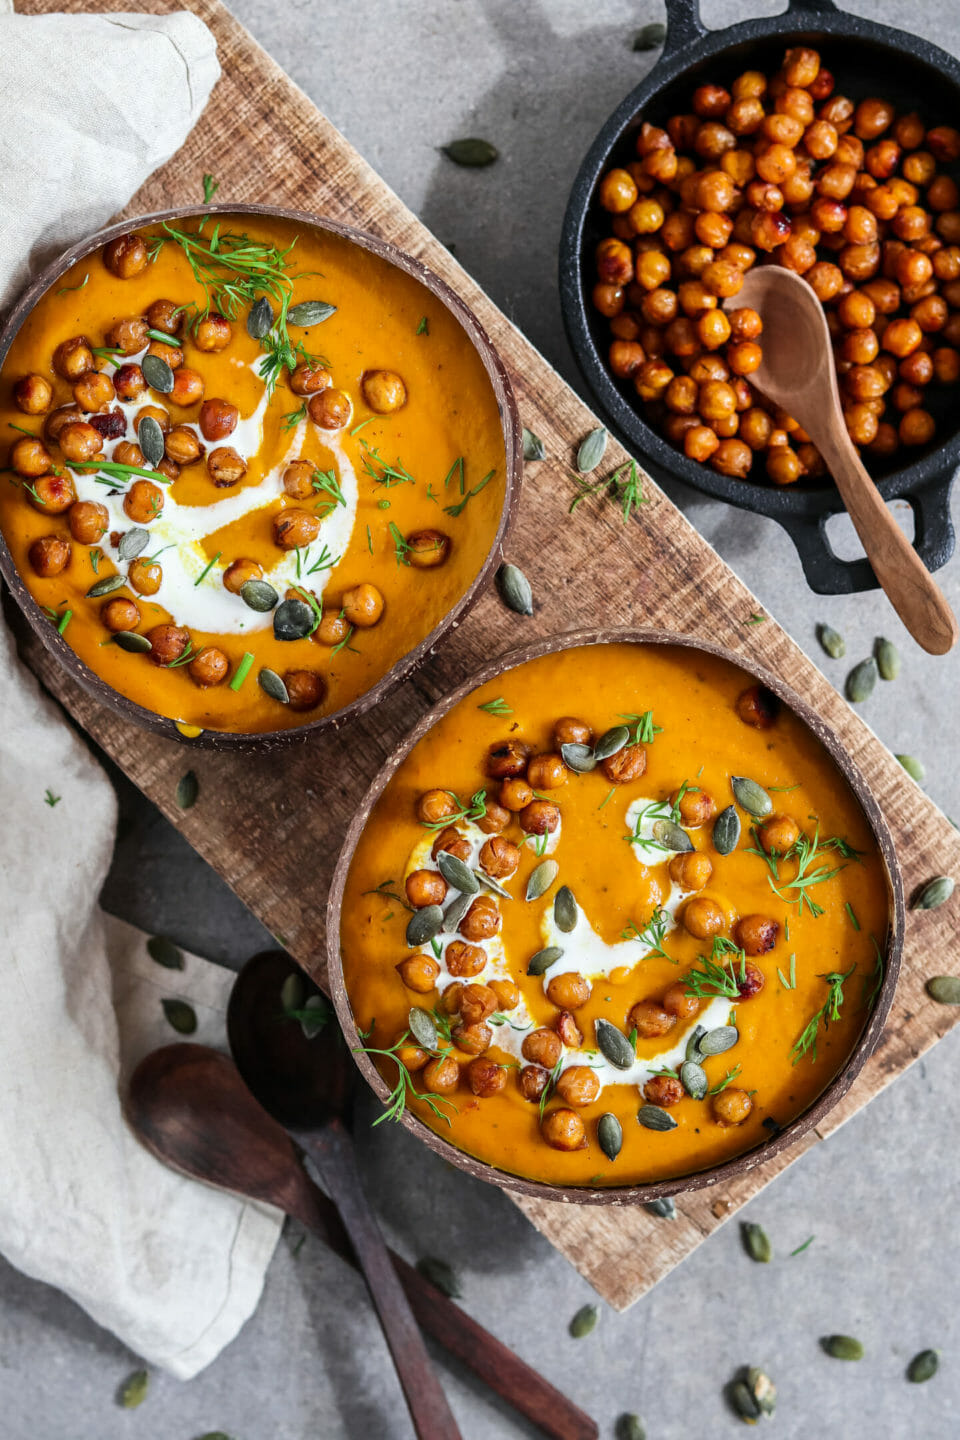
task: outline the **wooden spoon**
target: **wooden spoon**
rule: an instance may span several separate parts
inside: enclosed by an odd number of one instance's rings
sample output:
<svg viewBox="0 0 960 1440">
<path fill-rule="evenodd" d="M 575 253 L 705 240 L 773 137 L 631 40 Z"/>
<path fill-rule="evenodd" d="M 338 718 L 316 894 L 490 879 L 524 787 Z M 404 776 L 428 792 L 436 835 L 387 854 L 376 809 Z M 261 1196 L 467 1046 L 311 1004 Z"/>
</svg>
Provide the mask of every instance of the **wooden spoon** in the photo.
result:
<svg viewBox="0 0 960 1440">
<path fill-rule="evenodd" d="M 354 1267 L 359 1268 L 346 1230 L 335 1207 L 307 1176 L 288 1133 L 254 1100 L 229 1056 L 205 1046 L 178 1042 L 152 1052 L 138 1066 L 131 1079 L 125 1107 L 128 1120 L 144 1145 L 164 1164 L 203 1183 L 274 1205 L 296 1219 Z M 599 1429 L 593 1420 L 442 1293 L 392 1250 L 389 1258 L 420 1326 L 510 1405 L 553 1440 L 597 1440 Z"/>
<path fill-rule="evenodd" d="M 801 277 L 775 264 L 749 270 L 739 293 L 726 302 L 729 309 L 751 307 L 759 313 L 763 322 L 762 363 L 749 377 L 758 390 L 798 421 L 822 456 L 842 498 L 876 576 L 906 627 L 924 649 L 935 654 L 947 653 L 958 640 L 958 623 L 945 597 L 893 517 L 859 457 L 844 423 L 826 316 L 812 288 Z"/>
</svg>

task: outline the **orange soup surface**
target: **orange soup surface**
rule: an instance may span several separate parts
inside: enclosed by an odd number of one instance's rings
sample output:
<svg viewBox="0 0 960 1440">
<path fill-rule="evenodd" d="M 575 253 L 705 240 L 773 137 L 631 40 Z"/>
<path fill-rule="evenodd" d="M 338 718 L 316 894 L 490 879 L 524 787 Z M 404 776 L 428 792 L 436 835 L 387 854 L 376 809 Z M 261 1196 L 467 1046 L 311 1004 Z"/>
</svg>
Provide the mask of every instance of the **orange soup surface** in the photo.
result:
<svg viewBox="0 0 960 1440">
<path fill-rule="evenodd" d="M 406 1083 L 409 1105 L 423 1122 L 469 1154 L 516 1175 L 562 1185 L 618 1186 L 690 1174 L 760 1145 L 810 1106 L 850 1056 L 879 989 L 888 915 L 887 876 L 869 825 L 845 779 L 807 726 L 736 667 L 693 649 L 621 642 L 577 648 L 523 663 L 465 697 L 418 742 L 383 792 L 358 842 L 345 889 L 340 933 L 345 980 L 356 1023 L 387 1084 Z"/>
</svg>

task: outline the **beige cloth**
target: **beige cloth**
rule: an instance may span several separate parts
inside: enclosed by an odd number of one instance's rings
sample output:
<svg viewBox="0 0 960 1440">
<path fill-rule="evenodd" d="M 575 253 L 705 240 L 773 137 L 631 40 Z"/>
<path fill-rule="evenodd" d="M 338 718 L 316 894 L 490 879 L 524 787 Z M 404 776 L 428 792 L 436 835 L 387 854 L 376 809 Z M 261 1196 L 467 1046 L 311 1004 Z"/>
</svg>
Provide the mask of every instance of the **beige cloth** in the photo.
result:
<svg viewBox="0 0 960 1440">
<path fill-rule="evenodd" d="M 229 974 L 190 955 L 183 972 L 161 968 L 147 954 L 144 935 L 101 911 L 96 902 L 113 850 L 117 809 L 111 784 L 78 736 L 16 658 L 12 636 L 0 623 L 0 816 L 0 1253 L 25 1273 L 59 1287 L 145 1359 L 186 1379 L 208 1364 L 235 1335 L 257 1304 L 282 1220 L 277 1212 L 203 1187 L 169 1171 L 142 1149 L 122 1119 L 118 1094 L 122 1076 L 147 1050 L 179 1038 L 165 1021 L 161 1001 L 168 996 L 188 999 L 198 1014 L 197 1040 L 221 1045 Z M 219 73 L 213 40 L 203 23 L 189 14 L 18 17 L 0 0 L 0 306 L 12 300 L 27 278 L 23 255 L 44 256 L 103 224 L 186 138 Z"/>
</svg>

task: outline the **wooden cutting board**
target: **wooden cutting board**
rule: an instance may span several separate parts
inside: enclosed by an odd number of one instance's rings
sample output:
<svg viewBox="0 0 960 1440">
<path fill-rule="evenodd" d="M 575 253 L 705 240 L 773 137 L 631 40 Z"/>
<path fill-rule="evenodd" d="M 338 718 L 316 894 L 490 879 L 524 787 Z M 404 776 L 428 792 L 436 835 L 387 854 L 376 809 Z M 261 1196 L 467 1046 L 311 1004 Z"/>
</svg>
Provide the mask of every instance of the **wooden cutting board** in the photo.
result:
<svg viewBox="0 0 960 1440">
<path fill-rule="evenodd" d="M 649 478 L 639 519 L 624 525 L 614 504 L 590 499 L 568 515 L 576 489 L 570 473 L 578 442 L 598 421 L 437 241 L 217 0 L 184 0 L 215 33 L 223 74 L 203 117 L 179 154 L 149 180 L 124 212 L 132 216 L 201 200 L 203 172 L 213 170 L 223 181 L 217 200 L 261 202 L 313 210 L 380 235 L 422 259 L 447 280 L 475 311 L 510 368 L 524 422 L 544 440 L 549 459 L 526 467 L 523 496 L 508 553 L 532 581 L 537 613 L 527 620 L 506 611 L 492 590 L 417 676 L 367 717 L 338 734 L 328 732 L 272 757 L 221 755 L 156 738 L 118 720 L 65 678 L 39 643 L 28 643 L 26 659 L 69 712 L 158 806 L 308 971 L 323 982 L 324 904 L 337 853 L 353 809 L 384 758 L 428 706 L 492 655 L 544 634 L 602 624 L 649 625 L 697 634 L 763 661 L 817 707 L 855 755 L 893 830 L 909 893 L 935 873 L 960 873 L 960 836 L 776 622 L 747 623 L 762 607 Z M 902 977 L 886 1035 L 851 1091 L 826 1121 L 785 1155 L 732 1182 L 681 1197 L 675 1224 L 657 1220 L 644 1210 L 586 1207 L 513 1197 L 529 1218 L 615 1308 L 625 1309 L 804 1151 L 831 1133 L 941 1037 L 960 1013 L 934 1004 L 924 993 L 924 980 L 957 964 L 957 901 L 940 910 L 909 915 Z M 190 767 L 199 776 L 200 799 L 188 813 L 175 808 L 176 781 Z M 22 0 L 17 9 L 33 14 L 86 8 L 81 0 Z M 97 10 L 123 10 L 129 0 L 97 0 Z M 161 12 L 181 6 L 141 0 L 137 8 Z M 606 455 L 611 467 L 627 457 L 612 443 Z"/>
</svg>

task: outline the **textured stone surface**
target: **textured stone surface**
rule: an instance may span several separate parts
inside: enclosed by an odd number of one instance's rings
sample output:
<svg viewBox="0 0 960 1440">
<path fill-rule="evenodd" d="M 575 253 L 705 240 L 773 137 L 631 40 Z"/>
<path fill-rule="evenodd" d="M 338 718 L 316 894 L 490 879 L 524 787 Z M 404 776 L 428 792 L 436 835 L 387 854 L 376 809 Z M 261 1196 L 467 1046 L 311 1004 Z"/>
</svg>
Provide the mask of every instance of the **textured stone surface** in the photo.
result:
<svg viewBox="0 0 960 1440">
<path fill-rule="evenodd" d="M 393 1240 L 409 1257 L 437 1253 L 463 1269 L 466 1307 L 595 1415 L 606 1438 L 623 1409 L 642 1414 L 651 1440 L 742 1434 L 720 1394 L 739 1364 L 764 1364 L 780 1386 L 780 1405 L 771 1433 L 789 1440 L 815 1435 L 853 1440 L 946 1440 L 958 1432 L 960 1327 L 950 1289 L 953 1247 L 948 1203 L 956 1167 L 947 1138 L 960 1122 L 955 1085 L 960 1040 L 953 1035 L 827 1143 L 818 1146 L 744 1212 L 766 1227 L 776 1251 L 770 1266 L 755 1265 L 743 1254 L 736 1226 L 725 1228 L 625 1316 L 605 1310 L 593 1336 L 575 1343 L 566 1333 L 567 1320 L 592 1292 L 499 1192 L 449 1169 L 406 1134 L 368 1126 L 374 1110 L 366 1103 L 357 1119 L 365 1172 Z M 555 300 L 556 240 L 567 190 L 587 144 L 606 115 L 653 61 L 628 47 L 635 29 L 661 15 L 649 1 L 597 0 L 588 8 L 571 0 L 354 0 L 350 6 L 234 0 L 235 13 L 543 350 L 576 383 Z M 0 1397 L 4 1440 L 189 1440 L 216 1429 L 240 1440 L 408 1440 L 411 1427 L 359 1279 L 336 1259 L 291 1227 L 269 1273 L 264 1302 L 239 1339 L 208 1372 L 186 1387 L 159 1375 L 143 1408 L 131 1415 L 114 1407 L 114 1391 L 137 1361 L 62 1296 L 0 1265 Z M 715 504 L 667 482 L 672 496 L 836 684 L 882 632 L 898 642 L 905 660 L 899 681 L 877 687 L 863 714 L 886 743 L 926 761 L 929 792 L 947 812 L 960 817 L 956 714 L 960 664 L 922 656 L 879 595 L 824 599 L 809 594 L 789 539 L 773 522 Z M 109 909 L 235 966 L 270 938 L 162 818 L 125 784 L 117 859 L 103 897 Z M 508 1440 L 534 1434 L 442 1361 L 465 1440 Z M 924 34 L 960 54 L 960 11 L 955 7 L 862 0 L 850 8 Z M 434 147 L 466 133 L 486 135 L 502 150 L 499 165 L 480 173 L 455 170 Z M 857 1367 L 826 1359 L 816 1338 L 838 1330 L 859 1335 L 868 1353 Z M 926 1386 L 909 1386 L 902 1373 L 913 1352 L 928 1346 L 943 1349 L 942 1372 Z M 813 633 L 823 619 L 847 636 L 847 661 L 821 657 Z M 704 11 L 712 26 L 777 8 L 715 0 Z M 960 563 L 939 575 L 955 606 L 960 606 Z M 813 1233 L 808 1251 L 788 1255 Z"/>
</svg>

